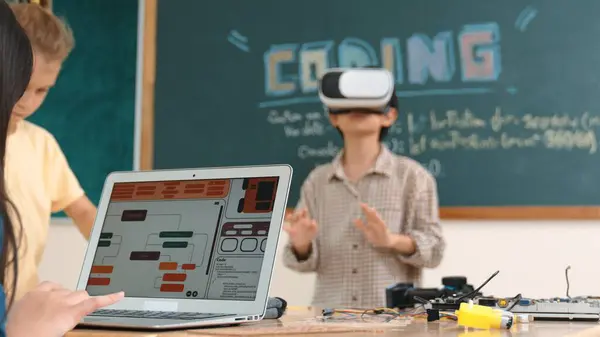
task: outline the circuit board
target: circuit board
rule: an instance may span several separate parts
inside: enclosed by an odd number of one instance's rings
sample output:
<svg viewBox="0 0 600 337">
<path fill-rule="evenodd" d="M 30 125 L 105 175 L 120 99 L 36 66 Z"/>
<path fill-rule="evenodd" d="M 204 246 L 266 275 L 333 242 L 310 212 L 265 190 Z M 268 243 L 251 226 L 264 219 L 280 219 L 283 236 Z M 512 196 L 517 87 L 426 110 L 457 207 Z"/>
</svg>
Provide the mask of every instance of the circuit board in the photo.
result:
<svg viewBox="0 0 600 337">
<path fill-rule="evenodd" d="M 475 302 L 479 304 L 496 307 L 497 309 L 508 310 L 516 314 L 526 314 L 532 316 L 534 320 L 551 320 L 555 321 L 562 320 L 593 321 L 600 321 L 600 301 L 596 298 L 580 297 L 578 298 L 565 298 L 535 299 L 523 298 L 518 300 L 518 303 L 511 303 L 511 298 L 478 298 Z"/>
</svg>

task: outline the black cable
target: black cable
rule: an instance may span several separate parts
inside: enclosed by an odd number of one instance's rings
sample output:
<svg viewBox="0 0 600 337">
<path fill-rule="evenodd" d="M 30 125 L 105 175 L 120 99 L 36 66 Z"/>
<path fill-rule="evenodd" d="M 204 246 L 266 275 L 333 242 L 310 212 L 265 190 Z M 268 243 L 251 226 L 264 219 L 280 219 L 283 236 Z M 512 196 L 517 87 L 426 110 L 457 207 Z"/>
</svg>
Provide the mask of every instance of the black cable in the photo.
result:
<svg viewBox="0 0 600 337">
<path fill-rule="evenodd" d="M 511 301 L 513 302 L 511 306 L 506 309 L 506 311 L 510 311 L 511 310 L 518 304 L 522 297 L 522 296 L 519 292 Z"/>
<path fill-rule="evenodd" d="M 567 287 L 566 290 L 566 295 L 570 300 L 571 296 L 569 295 L 570 285 L 568 271 L 570 270 L 571 266 L 567 266 L 567 268 L 565 270 L 565 275 Z"/>
<path fill-rule="evenodd" d="M 426 305 L 431 303 L 431 302 L 421 297 L 414 295 L 416 296 L 413 296 L 413 299 L 420 303 L 412 310 L 416 311 L 421 307 L 427 311 Z"/>
<path fill-rule="evenodd" d="M 425 305 L 425 304 L 429 304 L 430 302 L 418 296 L 413 296 L 413 299 Z"/>
<path fill-rule="evenodd" d="M 488 283 L 499 273 L 499 270 L 493 274 L 481 285 L 478 288 L 467 294 L 462 296 L 455 301 L 458 302 L 463 299 L 466 298 L 468 298 L 475 295 L 476 294 Z"/>
</svg>

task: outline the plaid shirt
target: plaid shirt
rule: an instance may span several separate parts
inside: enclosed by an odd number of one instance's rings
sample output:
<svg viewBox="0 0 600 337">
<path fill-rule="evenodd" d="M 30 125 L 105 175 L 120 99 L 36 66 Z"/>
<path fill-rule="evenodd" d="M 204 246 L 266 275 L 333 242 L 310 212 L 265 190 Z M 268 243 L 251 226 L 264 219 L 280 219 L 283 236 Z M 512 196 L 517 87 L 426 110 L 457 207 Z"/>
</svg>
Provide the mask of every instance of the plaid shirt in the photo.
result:
<svg viewBox="0 0 600 337">
<path fill-rule="evenodd" d="M 312 252 L 307 260 L 298 261 L 288 241 L 283 256 L 285 266 L 300 272 L 317 272 L 316 285 L 312 305 L 323 307 L 342 307 L 369 308 L 385 306 L 385 288 L 399 282 L 411 282 L 419 287 L 422 267 L 434 268 L 440 264 L 445 248 L 445 243 L 440 225 L 436 182 L 432 175 L 415 160 L 395 155 L 383 145 L 382 150 L 373 168 L 360 180 L 354 184 L 346 179 L 341 162 L 342 152 L 329 164 L 319 166 L 311 172 L 303 184 L 297 209 L 305 207 L 318 226 L 318 234 L 312 245 Z M 409 256 L 390 251 L 384 251 L 372 247 L 355 226 L 354 220 L 360 217 L 364 219 L 359 202 L 364 202 L 377 210 L 391 232 L 410 236 L 416 242 L 416 252 Z"/>
</svg>

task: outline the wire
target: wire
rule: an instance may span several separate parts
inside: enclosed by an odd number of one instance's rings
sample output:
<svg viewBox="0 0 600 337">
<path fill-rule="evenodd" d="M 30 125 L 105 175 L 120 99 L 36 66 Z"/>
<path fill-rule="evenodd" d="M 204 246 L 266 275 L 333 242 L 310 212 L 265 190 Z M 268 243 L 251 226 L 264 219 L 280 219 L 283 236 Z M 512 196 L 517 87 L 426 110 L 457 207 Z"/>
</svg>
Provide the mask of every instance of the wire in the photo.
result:
<svg viewBox="0 0 600 337">
<path fill-rule="evenodd" d="M 518 304 L 522 297 L 523 296 L 519 293 L 514 297 L 510 300 L 513 302 L 510 307 L 507 308 L 506 311 L 510 311 L 511 310 Z"/>
<path fill-rule="evenodd" d="M 368 309 L 362 312 L 360 316 L 361 320 L 365 321 L 365 315 L 367 315 L 371 312 L 376 315 L 381 315 L 390 314 L 390 317 L 388 317 L 383 321 L 386 323 L 396 318 L 401 317 L 401 314 L 397 311 L 385 308 L 378 308 L 376 309 Z"/>
<path fill-rule="evenodd" d="M 388 308 L 373 308 L 368 310 L 356 309 L 323 309 L 322 314 L 324 319 L 333 320 L 337 319 L 346 320 L 354 320 L 359 319 L 363 321 L 370 321 L 366 318 L 376 317 L 380 318 L 383 323 L 387 323 L 395 319 L 417 317 L 423 316 L 426 312 L 418 312 L 418 308 L 403 312 Z M 443 316 L 452 319 L 452 313 L 445 314 Z M 343 317 L 333 317 L 337 314 Z"/>
<path fill-rule="evenodd" d="M 572 297 L 569 295 L 570 285 L 569 279 L 569 275 L 568 273 L 571 268 L 571 266 L 567 266 L 567 268 L 565 270 L 566 286 L 566 297 L 570 299 Z"/>
<path fill-rule="evenodd" d="M 413 295 L 413 299 L 420 303 L 416 306 L 414 310 L 418 310 L 421 307 L 426 310 L 427 310 L 427 308 L 428 304 L 430 309 L 431 307 L 431 302 L 421 297 L 415 295 L 414 297 Z"/>
<path fill-rule="evenodd" d="M 419 302 L 424 305 L 431 303 L 425 299 L 424 299 L 421 297 L 415 295 L 414 297 L 413 295 L 413 299 Z"/>
<path fill-rule="evenodd" d="M 463 299 L 466 298 L 470 298 L 470 297 L 475 295 L 476 294 L 488 283 L 499 273 L 499 270 L 493 274 L 481 285 L 476 289 L 471 292 L 460 297 L 455 301 L 458 302 Z"/>
</svg>

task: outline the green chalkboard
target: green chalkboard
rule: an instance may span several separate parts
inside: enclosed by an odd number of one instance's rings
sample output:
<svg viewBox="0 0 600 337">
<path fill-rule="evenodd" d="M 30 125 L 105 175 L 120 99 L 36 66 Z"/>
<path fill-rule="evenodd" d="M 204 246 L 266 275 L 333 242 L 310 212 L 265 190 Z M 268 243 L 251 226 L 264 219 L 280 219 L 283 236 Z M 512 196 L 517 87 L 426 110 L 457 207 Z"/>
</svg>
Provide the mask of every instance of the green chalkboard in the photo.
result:
<svg viewBox="0 0 600 337">
<path fill-rule="evenodd" d="M 386 142 L 394 152 L 417 159 L 437 177 L 441 206 L 567 206 L 600 204 L 600 157 L 597 134 L 600 124 L 600 45 L 596 42 L 600 32 L 600 1 L 534 0 L 477 1 L 313 0 L 294 1 L 266 0 L 253 1 L 223 0 L 207 2 L 191 0 L 158 0 L 157 63 L 155 102 L 155 168 L 274 163 L 290 163 L 295 171 L 289 207 L 295 205 L 300 185 L 314 165 L 329 161 L 342 145 L 338 134 L 330 125 L 316 94 L 316 80 L 326 67 L 383 65 L 395 73 L 400 104 L 400 118 Z"/>
<path fill-rule="evenodd" d="M 52 0 L 53 11 L 58 15 L 65 18 L 73 30 L 76 42 L 75 48 L 66 62 L 55 86 L 38 112 L 31 117 L 31 121 L 45 127 L 55 136 L 86 193 L 94 203 L 98 202 L 104 181 L 108 173 L 117 170 L 131 170 L 133 165 L 136 59 L 138 5 L 136 0 L 103 1 L 91 0 Z"/>
</svg>

